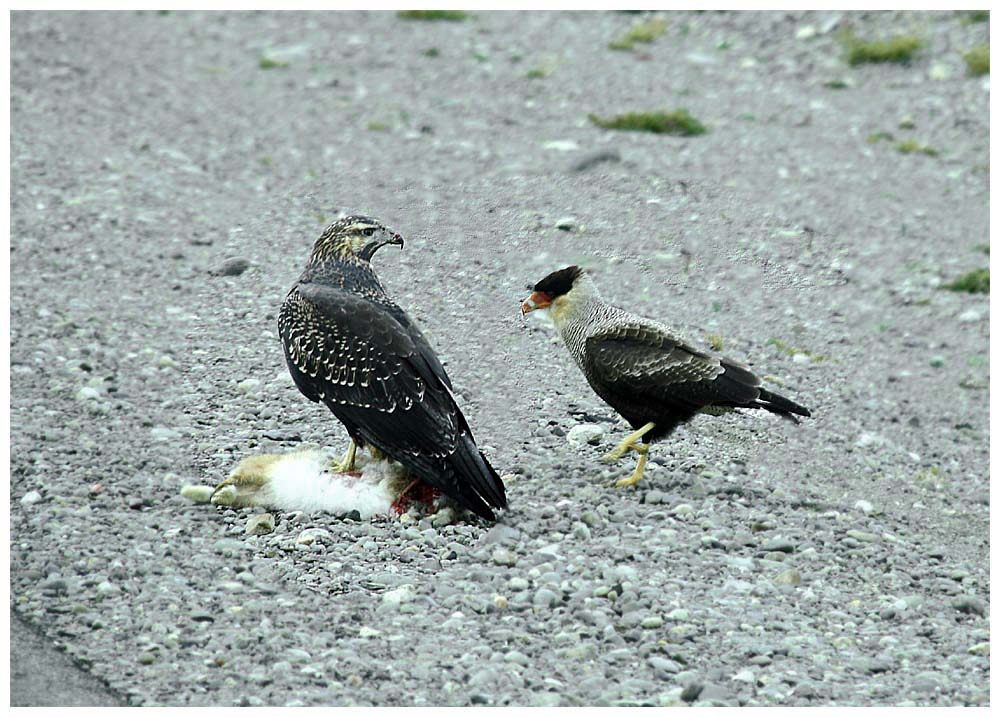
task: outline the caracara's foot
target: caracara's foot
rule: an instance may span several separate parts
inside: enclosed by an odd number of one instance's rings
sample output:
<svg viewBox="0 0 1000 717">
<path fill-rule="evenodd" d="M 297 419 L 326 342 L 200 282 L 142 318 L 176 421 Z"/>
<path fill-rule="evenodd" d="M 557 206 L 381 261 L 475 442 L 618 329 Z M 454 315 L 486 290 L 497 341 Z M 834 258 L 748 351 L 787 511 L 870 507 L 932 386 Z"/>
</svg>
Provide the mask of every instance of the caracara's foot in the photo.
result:
<svg viewBox="0 0 1000 717">
<path fill-rule="evenodd" d="M 640 451 L 640 457 L 634 473 L 628 478 L 621 479 L 614 484 L 619 487 L 630 487 L 635 485 L 640 481 L 643 476 L 645 467 L 648 457 L 648 445 L 643 445 L 644 450 Z"/>
<path fill-rule="evenodd" d="M 642 455 L 649 447 L 645 444 L 638 443 L 647 433 L 655 428 L 654 422 L 649 422 L 636 431 L 630 434 L 610 452 L 601 458 L 603 462 L 613 462 L 621 459 L 630 450 L 634 450 Z"/>
</svg>

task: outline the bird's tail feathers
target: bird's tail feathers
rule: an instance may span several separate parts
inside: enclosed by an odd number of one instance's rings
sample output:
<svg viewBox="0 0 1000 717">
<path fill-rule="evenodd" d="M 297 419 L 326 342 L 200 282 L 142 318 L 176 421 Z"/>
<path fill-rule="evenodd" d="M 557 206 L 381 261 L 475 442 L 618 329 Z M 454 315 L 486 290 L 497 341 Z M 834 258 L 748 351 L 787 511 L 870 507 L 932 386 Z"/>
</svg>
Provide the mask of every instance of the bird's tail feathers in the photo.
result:
<svg viewBox="0 0 1000 717">
<path fill-rule="evenodd" d="M 759 388 L 759 398 L 752 407 L 761 408 L 798 422 L 794 415 L 810 417 L 811 413 L 807 408 L 785 397 L 762 388 Z"/>
</svg>

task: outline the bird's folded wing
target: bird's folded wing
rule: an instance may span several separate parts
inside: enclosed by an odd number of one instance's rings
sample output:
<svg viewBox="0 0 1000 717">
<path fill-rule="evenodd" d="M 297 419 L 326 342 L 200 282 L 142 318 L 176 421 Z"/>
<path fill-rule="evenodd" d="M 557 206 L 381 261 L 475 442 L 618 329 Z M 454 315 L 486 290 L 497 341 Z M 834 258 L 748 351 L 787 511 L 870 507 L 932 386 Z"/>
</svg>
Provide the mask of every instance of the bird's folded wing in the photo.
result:
<svg viewBox="0 0 1000 717">
<path fill-rule="evenodd" d="M 382 439 L 390 434 L 398 449 L 422 452 L 426 455 L 448 455 L 453 451 L 463 418 L 444 382 L 423 355 L 430 348 L 419 345 L 411 332 L 379 304 L 339 288 L 314 284 L 301 284 L 286 301 L 279 319 L 279 328 L 296 383 L 339 412 L 351 413 L 359 427 Z"/>
</svg>

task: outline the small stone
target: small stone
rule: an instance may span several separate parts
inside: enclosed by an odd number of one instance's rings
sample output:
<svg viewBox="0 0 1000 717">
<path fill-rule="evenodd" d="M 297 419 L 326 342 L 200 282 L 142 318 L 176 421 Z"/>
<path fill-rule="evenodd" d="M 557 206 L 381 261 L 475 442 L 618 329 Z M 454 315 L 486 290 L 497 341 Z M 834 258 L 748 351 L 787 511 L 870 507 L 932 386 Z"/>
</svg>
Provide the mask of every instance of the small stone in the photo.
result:
<svg viewBox="0 0 1000 717">
<path fill-rule="evenodd" d="M 978 322 L 982 319 L 982 315 L 978 311 L 971 309 L 960 314 L 958 318 L 960 323 L 973 323 Z"/>
<path fill-rule="evenodd" d="M 811 38 L 817 34 L 816 26 L 811 25 L 804 25 L 797 30 L 795 35 L 797 39 L 807 39 Z"/>
<path fill-rule="evenodd" d="M 589 541 L 591 538 L 591 532 L 588 526 L 584 523 L 579 521 L 574 524 L 572 533 L 574 538 L 581 541 Z"/>
<path fill-rule="evenodd" d="M 508 582 L 508 587 L 511 591 L 520 592 L 528 589 L 530 584 L 527 579 L 520 577 L 512 577 Z"/>
<path fill-rule="evenodd" d="M 939 368 L 945 366 L 945 360 L 943 356 L 939 355 L 935 355 L 930 358 L 929 363 L 930 367 Z"/>
<path fill-rule="evenodd" d="M 690 516 L 694 511 L 694 507 L 687 503 L 679 504 L 672 509 L 673 514 L 677 516 Z"/>
<path fill-rule="evenodd" d="M 228 258 L 211 270 L 210 273 L 217 276 L 237 276 L 245 272 L 249 268 L 250 263 L 247 259 L 241 258 Z"/>
<path fill-rule="evenodd" d="M 670 675 L 677 674 L 680 670 L 680 666 L 672 660 L 658 655 L 652 655 L 647 660 L 648 664 L 652 667 L 658 678 L 663 679 Z"/>
<path fill-rule="evenodd" d="M 414 586 L 409 584 L 406 584 L 382 594 L 382 604 L 397 606 L 414 601 L 416 594 Z"/>
<path fill-rule="evenodd" d="M 602 162 L 618 162 L 622 159 L 618 149 L 608 148 L 599 149 L 582 153 L 572 159 L 569 165 L 569 171 L 574 172 L 582 172 Z"/>
<path fill-rule="evenodd" d="M 380 635 L 382 631 L 375 629 L 368 626 L 362 626 L 359 630 L 359 637 L 366 638 L 374 637 Z"/>
<path fill-rule="evenodd" d="M 509 605 L 508 600 L 505 596 L 497 594 L 493 598 L 493 603 L 496 608 L 500 610 L 506 609 Z"/>
<path fill-rule="evenodd" d="M 577 221 L 575 217 L 568 216 L 558 219 L 555 224 L 555 227 L 563 231 L 572 231 L 576 226 Z"/>
<path fill-rule="evenodd" d="M 734 675 L 731 679 L 735 681 L 747 683 L 752 685 L 756 683 L 756 677 L 754 672 L 748 669 L 744 669 Z"/>
<path fill-rule="evenodd" d="M 550 608 L 554 607 L 559 604 L 560 600 L 557 594 L 547 588 L 539 588 L 533 597 L 532 602 L 535 607 Z"/>
<path fill-rule="evenodd" d="M 26 506 L 35 504 L 42 500 L 42 495 L 37 490 L 33 490 L 26 493 L 21 499 L 21 503 Z"/>
<path fill-rule="evenodd" d="M 570 429 L 567 435 L 567 441 L 572 444 L 579 446 L 585 444 L 596 445 L 600 443 L 604 435 L 604 430 L 600 425 L 590 424 L 579 424 Z"/>
<path fill-rule="evenodd" d="M 928 75 L 933 80 L 942 80 L 950 78 L 954 72 L 949 65 L 939 62 L 935 62 L 931 64 Z"/>
<path fill-rule="evenodd" d="M 694 702 L 700 695 L 704 687 L 702 683 L 694 681 L 687 684 L 680 695 L 682 700 L 686 702 Z"/>
<path fill-rule="evenodd" d="M 786 585 L 797 586 L 801 584 L 801 575 L 796 569 L 789 569 L 778 574 L 774 579 L 774 584 L 779 586 Z"/>
<path fill-rule="evenodd" d="M 898 126 L 901 129 L 916 129 L 916 124 L 912 116 L 908 115 L 904 115 L 899 121 Z"/>
<path fill-rule="evenodd" d="M 662 627 L 664 620 L 658 616 L 649 616 L 641 621 L 640 626 L 644 629 L 656 629 Z"/>
<path fill-rule="evenodd" d="M 214 490 L 213 486 L 186 484 L 180 490 L 180 496 L 197 503 L 210 503 Z"/>
<path fill-rule="evenodd" d="M 690 614 L 688 610 L 683 608 L 676 608 L 672 610 L 667 614 L 668 618 L 675 621 L 682 622 L 689 619 Z"/>
<path fill-rule="evenodd" d="M 861 499 L 857 501 L 854 505 L 854 509 L 866 514 L 871 514 L 874 509 L 873 505 L 869 501 Z"/>
<path fill-rule="evenodd" d="M 855 447 L 861 448 L 878 447 L 884 445 L 886 439 L 876 434 L 868 432 L 862 432 L 855 442 Z"/>
<path fill-rule="evenodd" d="M 456 519 L 456 512 L 451 506 L 445 506 L 431 517 L 431 523 L 433 527 L 438 528 L 453 524 Z"/>
<path fill-rule="evenodd" d="M 245 529 L 245 534 L 256 535 L 262 535 L 274 532 L 274 516 L 270 513 L 264 513 L 251 516 L 247 521 Z"/>
<path fill-rule="evenodd" d="M 155 653 L 150 652 L 143 652 L 138 658 L 138 662 L 143 665 L 149 665 L 154 663 L 156 659 Z"/>
<path fill-rule="evenodd" d="M 88 386 L 80 388 L 76 395 L 76 399 L 82 401 L 100 399 L 101 393 L 98 389 Z"/>
<path fill-rule="evenodd" d="M 972 614 L 982 616 L 986 616 L 986 609 L 984 603 L 976 597 L 968 595 L 961 595 L 954 598 L 951 604 L 954 609 L 965 614 Z"/>
<path fill-rule="evenodd" d="M 870 543 L 878 542 L 880 538 L 876 534 L 855 530 L 848 530 L 846 534 L 849 537 L 859 542 Z"/>
<path fill-rule="evenodd" d="M 968 649 L 969 654 L 988 657 L 990 656 L 990 642 L 982 642 L 973 646 Z"/>
<path fill-rule="evenodd" d="M 787 538 L 778 537 L 766 541 L 759 549 L 765 552 L 772 552 L 793 553 L 796 548 L 796 544 Z"/>
<path fill-rule="evenodd" d="M 101 581 L 95 588 L 99 596 L 106 597 L 116 595 L 122 592 L 120 588 L 109 581 Z"/>
<path fill-rule="evenodd" d="M 321 528 L 309 528 L 302 531 L 296 538 L 296 543 L 303 545 L 311 545 L 317 542 L 323 542 L 327 541 L 331 538 L 331 534 L 328 530 Z"/>
<path fill-rule="evenodd" d="M 252 393 L 259 389 L 262 380 L 255 378 L 249 378 L 237 383 L 237 389 L 243 393 Z"/>
<path fill-rule="evenodd" d="M 497 565 L 511 567 L 516 565 L 517 559 L 513 552 L 505 548 L 496 548 L 492 554 L 492 560 Z"/>
<path fill-rule="evenodd" d="M 174 430 L 164 426 L 154 426 L 150 431 L 151 438 L 156 441 L 161 442 L 175 441 L 180 438 L 180 434 Z"/>
<path fill-rule="evenodd" d="M 504 655 L 504 661 L 524 665 L 529 665 L 531 662 L 530 658 L 525 654 L 516 650 L 512 650 Z"/>
<path fill-rule="evenodd" d="M 645 504 L 658 505 L 663 503 L 666 499 L 666 495 L 660 491 L 656 490 L 650 490 L 645 495 Z"/>
</svg>

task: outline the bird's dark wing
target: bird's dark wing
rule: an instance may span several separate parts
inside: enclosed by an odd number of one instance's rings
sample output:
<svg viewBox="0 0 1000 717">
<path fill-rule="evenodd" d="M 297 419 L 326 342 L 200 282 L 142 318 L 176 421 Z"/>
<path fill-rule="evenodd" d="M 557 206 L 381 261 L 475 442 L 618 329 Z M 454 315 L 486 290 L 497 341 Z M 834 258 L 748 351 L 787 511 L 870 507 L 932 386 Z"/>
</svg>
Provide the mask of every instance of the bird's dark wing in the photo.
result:
<svg viewBox="0 0 1000 717">
<path fill-rule="evenodd" d="M 326 403 L 352 434 L 384 452 L 425 480 L 483 517 L 495 517 L 489 507 L 505 507 L 506 500 L 502 481 L 476 447 L 472 433 L 450 390 L 446 375 L 423 336 L 413 325 L 403 326 L 382 304 L 333 286 L 315 283 L 299 283 L 288 295 L 279 315 L 279 329 L 289 367 L 297 386 L 309 398 Z"/>
<path fill-rule="evenodd" d="M 586 346 L 586 373 L 600 394 L 602 390 L 634 400 L 655 402 L 667 410 L 690 412 L 709 405 L 751 405 L 759 396 L 760 380 L 748 370 L 732 362 L 705 354 L 685 344 L 661 329 L 638 323 L 622 323 L 589 337 Z"/>
</svg>

